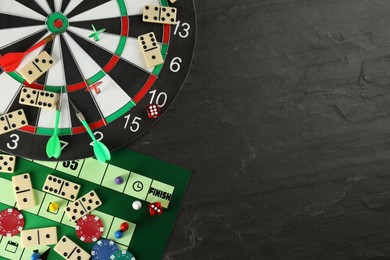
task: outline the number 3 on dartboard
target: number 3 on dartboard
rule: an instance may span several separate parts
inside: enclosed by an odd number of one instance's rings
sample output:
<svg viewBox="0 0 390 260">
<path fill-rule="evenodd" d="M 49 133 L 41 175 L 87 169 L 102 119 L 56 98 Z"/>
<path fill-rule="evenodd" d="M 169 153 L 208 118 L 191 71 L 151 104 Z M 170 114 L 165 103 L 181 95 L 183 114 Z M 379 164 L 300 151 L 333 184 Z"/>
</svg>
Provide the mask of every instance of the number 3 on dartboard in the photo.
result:
<svg viewBox="0 0 390 260">
<path fill-rule="evenodd" d="M 8 142 L 7 144 L 7 148 L 13 150 L 17 149 L 19 142 L 20 138 L 19 135 L 15 134 L 11 134 L 13 135 L 10 135 L 11 142 Z"/>
</svg>

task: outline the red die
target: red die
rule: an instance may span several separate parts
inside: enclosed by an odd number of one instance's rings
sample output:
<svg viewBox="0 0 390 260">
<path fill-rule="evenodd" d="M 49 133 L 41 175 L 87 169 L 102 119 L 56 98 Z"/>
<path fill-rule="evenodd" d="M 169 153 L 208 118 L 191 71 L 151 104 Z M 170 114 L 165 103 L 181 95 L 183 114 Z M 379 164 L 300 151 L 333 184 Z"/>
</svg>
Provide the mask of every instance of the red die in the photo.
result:
<svg viewBox="0 0 390 260">
<path fill-rule="evenodd" d="M 161 204 L 160 202 L 155 202 L 157 203 L 149 203 L 149 212 L 151 216 L 157 215 L 161 215 L 163 213 L 162 209 Z"/>
<path fill-rule="evenodd" d="M 150 104 L 147 108 L 147 113 L 149 118 L 156 118 L 160 116 L 161 114 L 159 106 L 155 104 Z"/>
</svg>

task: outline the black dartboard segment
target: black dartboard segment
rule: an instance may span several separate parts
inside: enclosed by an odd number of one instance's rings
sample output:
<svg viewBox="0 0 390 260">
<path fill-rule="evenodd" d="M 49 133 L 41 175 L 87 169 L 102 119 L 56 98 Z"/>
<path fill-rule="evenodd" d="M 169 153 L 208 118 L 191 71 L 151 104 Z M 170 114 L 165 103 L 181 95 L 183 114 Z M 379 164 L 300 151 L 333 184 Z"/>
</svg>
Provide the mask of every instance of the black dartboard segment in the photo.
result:
<svg viewBox="0 0 390 260">
<path fill-rule="evenodd" d="M 0 114 L 5 114 L 23 108 L 29 124 L 21 129 L 0 135 L 0 149 L 16 155 L 38 160 L 48 160 L 46 153 L 46 144 L 54 132 L 55 118 L 56 111 L 27 106 L 19 104 L 20 90 L 25 86 L 36 89 L 60 93 L 62 106 L 59 128 L 60 137 L 63 147 L 61 157 L 57 160 L 71 160 L 94 156 L 91 140 L 85 129 L 77 118 L 69 100 L 71 100 L 84 115 L 96 138 L 104 143 L 111 150 L 121 147 L 136 139 L 161 118 L 149 119 L 146 111 L 149 104 L 157 104 L 163 114 L 175 99 L 188 73 L 194 52 L 196 29 L 195 7 L 192 1 L 178 1 L 174 5 L 165 0 L 140 0 L 136 1 L 120 0 L 81 0 L 43 1 L 1 0 L 0 5 L 0 54 L 4 55 L 11 52 L 23 52 L 54 32 L 56 36 L 53 41 L 38 48 L 25 57 L 18 69 L 22 68 L 43 51 L 47 51 L 57 62 L 50 70 L 30 85 L 17 71 L 7 73 L 0 70 Z M 141 20 L 144 4 L 163 6 L 177 7 L 177 25 L 145 23 Z M 163 64 L 149 68 L 146 64 L 137 37 L 148 32 L 154 32 L 164 60 Z M 105 29 L 98 41 L 89 36 L 93 33 L 92 24 L 97 30 Z M 89 88 L 98 84 L 100 93 Z"/>
</svg>

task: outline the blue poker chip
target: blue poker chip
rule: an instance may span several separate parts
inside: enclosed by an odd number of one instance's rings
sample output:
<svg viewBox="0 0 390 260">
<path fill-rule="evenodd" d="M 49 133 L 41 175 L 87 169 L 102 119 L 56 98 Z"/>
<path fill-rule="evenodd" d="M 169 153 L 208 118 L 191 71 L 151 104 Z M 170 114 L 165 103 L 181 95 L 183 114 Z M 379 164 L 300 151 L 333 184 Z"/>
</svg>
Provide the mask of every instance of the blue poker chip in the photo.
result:
<svg viewBox="0 0 390 260">
<path fill-rule="evenodd" d="M 118 251 L 112 254 L 110 258 L 108 259 L 113 260 L 135 260 L 135 258 L 130 252 L 123 250 L 122 251 Z"/>
<path fill-rule="evenodd" d="M 105 239 L 101 239 L 94 244 L 91 252 L 92 258 L 92 260 L 108 260 L 112 254 L 119 250 L 119 249 L 116 243 L 111 240 Z"/>
</svg>

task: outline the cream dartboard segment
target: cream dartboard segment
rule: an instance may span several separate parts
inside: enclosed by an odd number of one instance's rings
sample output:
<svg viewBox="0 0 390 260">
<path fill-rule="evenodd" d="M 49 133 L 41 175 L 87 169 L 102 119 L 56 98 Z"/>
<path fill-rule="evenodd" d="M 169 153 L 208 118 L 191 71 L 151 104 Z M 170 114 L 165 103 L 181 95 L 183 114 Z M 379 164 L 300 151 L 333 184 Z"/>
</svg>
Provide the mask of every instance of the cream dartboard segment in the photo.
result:
<svg viewBox="0 0 390 260">
<path fill-rule="evenodd" d="M 0 150 L 26 158 L 65 161 L 101 155 L 109 159 L 109 152 L 133 141 L 144 133 L 161 118 L 175 99 L 181 88 L 189 71 L 193 56 L 196 34 L 196 20 L 194 3 L 190 1 L 146 0 L 130 1 L 116 0 L 60 1 L 27 1 L 5 0 L 0 2 L 0 16 L 2 28 L 0 34 Z M 149 105 L 157 105 L 159 113 L 150 117 Z M 17 111 L 18 115 L 10 119 L 8 115 Z M 147 19 L 143 12 L 150 12 Z"/>
</svg>

